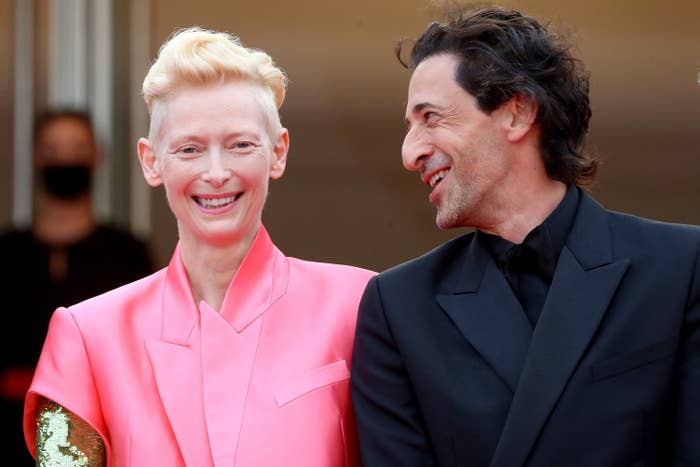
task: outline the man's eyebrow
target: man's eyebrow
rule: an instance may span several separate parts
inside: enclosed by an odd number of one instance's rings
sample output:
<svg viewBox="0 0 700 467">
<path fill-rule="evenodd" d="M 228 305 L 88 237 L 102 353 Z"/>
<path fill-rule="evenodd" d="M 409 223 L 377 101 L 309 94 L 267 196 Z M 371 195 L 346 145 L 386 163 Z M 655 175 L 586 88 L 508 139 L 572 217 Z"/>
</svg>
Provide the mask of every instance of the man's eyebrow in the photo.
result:
<svg viewBox="0 0 700 467">
<path fill-rule="evenodd" d="M 434 108 L 441 109 L 441 107 L 435 104 L 428 102 L 420 102 L 422 103 L 415 104 L 412 109 L 412 113 L 418 113 L 427 108 Z"/>
<path fill-rule="evenodd" d="M 427 101 L 426 102 L 422 102 L 415 104 L 412 108 L 410 112 L 411 114 L 415 114 L 419 113 L 427 108 L 430 108 L 439 110 L 443 110 L 445 108 L 443 107 Z M 406 124 L 409 124 L 409 120 L 407 116 L 404 120 L 405 120 Z"/>
</svg>

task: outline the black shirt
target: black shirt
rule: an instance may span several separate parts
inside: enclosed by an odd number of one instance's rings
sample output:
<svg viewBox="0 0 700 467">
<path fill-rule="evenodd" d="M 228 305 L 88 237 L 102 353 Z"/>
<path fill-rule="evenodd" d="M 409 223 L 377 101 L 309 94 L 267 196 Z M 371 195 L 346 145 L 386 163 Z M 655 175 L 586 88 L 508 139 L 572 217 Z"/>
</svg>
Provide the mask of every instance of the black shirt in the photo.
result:
<svg viewBox="0 0 700 467">
<path fill-rule="evenodd" d="M 575 219 L 580 195 L 576 187 L 570 186 L 561 202 L 542 224 L 533 229 L 525 238 L 521 244 L 515 244 L 500 237 L 479 231 L 477 236 L 490 253 L 507 280 L 534 328 L 543 307 L 551 284 L 558 259 Z"/>
<path fill-rule="evenodd" d="M 38 240 L 30 231 L 13 231 L 0 235 L 0 256 L 3 262 L 0 272 L 0 286 L 2 291 L 3 329 L 0 341 L 0 409 L 2 465 L 35 465 L 24 444 L 22 432 L 22 419 L 23 399 L 46 336 L 49 320 L 55 309 L 60 306 L 69 306 L 106 291 L 148 275 L 152 270 L 145 245 L 127 233 L 102 225 L 86 238 L 62 248 L 67 258 L 67 275 L 60 280 L 50 278 L 49 263 L 52 248 Z"/>
</svg>

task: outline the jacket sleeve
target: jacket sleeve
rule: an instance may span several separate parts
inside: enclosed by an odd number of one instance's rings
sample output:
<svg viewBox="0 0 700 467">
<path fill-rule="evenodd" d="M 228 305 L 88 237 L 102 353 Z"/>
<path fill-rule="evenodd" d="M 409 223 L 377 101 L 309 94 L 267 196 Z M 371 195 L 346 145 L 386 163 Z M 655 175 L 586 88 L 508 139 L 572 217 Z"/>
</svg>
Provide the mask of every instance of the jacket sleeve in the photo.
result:
<svg viewBox="0 0 700 467">
<path fill-rule="evenodd" d="M 87 465 L 91 467 L 105 467 L 106 463 L 104 444 L 101 437 L 92 427 L 79 417 L 54 402 L 42 398 L 38 404 L 36 460 L 38 465 L 48 465 L 52 466 L 63 465 Z"/>
<path fill-rule="evenodd" d="M 695 467 L 700 466 L 700 250 L 696 259 L 693 279 L 685 313 L 679 359 L 678 396 L 675 417 L 676 422 L 673 458 L 673 467 Z"/>
<path fill-rule="evenodd" d="M 351 369 L 351 392 L 358 428 L 362 461 L 365 467 L 406 466 L 426 467 L 436 464 L 417 400 L 403 361 L 400 351 L 395 342 L 385 313 L 379 288 L 378 276 L 369 282 L 360 304 Z"/>
<path fill-rule="evenodd" d="M 70 310 L 65 308 L 58 308 L 52 317 L 34 378 L 25 400 L 24 421 L 25 440 L 32 455 L 36 458 L 37 413 L 44 399 L 54 402 L 92 426 L 103 440 L 109 456 L 109 447 L 106 427 L 104 422 L 88 353 L 85 347 L 84 338 Z"/>
</svg>

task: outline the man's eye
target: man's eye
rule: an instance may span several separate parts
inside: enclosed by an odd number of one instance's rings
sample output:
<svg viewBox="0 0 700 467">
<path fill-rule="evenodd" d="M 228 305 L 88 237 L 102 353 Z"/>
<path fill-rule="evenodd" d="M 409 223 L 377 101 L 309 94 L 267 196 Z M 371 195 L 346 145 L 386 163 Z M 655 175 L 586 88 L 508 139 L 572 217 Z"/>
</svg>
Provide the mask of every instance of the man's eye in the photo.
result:
<svg viewBox="0 0 700 467">
<path fill-rule="evenodd" d="M 427 122 L 428 122 L 435 119 L 437 115 L 435 112 L 427 111 L 429 112 L 425 112 L 424 116 L 424 120 Z"/>
</svg>

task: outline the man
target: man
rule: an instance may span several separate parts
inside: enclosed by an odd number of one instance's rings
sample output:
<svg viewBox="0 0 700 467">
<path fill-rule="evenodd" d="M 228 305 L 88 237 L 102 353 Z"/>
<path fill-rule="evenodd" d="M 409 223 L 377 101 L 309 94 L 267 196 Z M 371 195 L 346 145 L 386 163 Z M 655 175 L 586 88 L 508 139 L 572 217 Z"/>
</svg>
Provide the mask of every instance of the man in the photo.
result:
<svg viewBox="0 0 700 467">
<path fill-rule="evenodd" d="M 477 230 L 447 243 L 421 257 L 380 274 L 369 283 L 360 307 L 352 368 L 352 388 L 364 466 L 596 466 L 700 466 L 700 228 L 665 224 L 607 211 L 579 188 L 592 179 L 597 164 L 581 151 L 590 116 L 587 76 L 565 46 L 533 19 L 516 12 L 492 8 L 470 12 L 446 24 L 432 23 L 414 45 L 408 67 L 412 70 L 406 115 L 408 129 L 401 152 L 406 169 L 419 172 L 423 183 L 430 186 L 439 228 L 470 226 Z"/>
<path fill-rule="evenodd" d="M 59 306 L 72 304 L 149 274 L 152 270 L 145 245 L 128 233 L 98 223 L 92 212 L 91 179 L 99 158 L 96 138 L 88 114 L 78 110 L 50 110 L 39 115 L 35 122 L 33 146 L 33 162 L 37 177 L 33 222 L 30 229 L 9 231 L 0 235 L 0 255 L 5 265 L 0 271 L 0 286 L 3 293 L 4 325 L 5 332 L 0 345 L 0 415 L 3 421 L 1 448 L 4 466 L 36 465 L 25 448 L 22 430 L 22 416 L 25 396 L 30 384 L 52 313 Z"/>
</svg>

